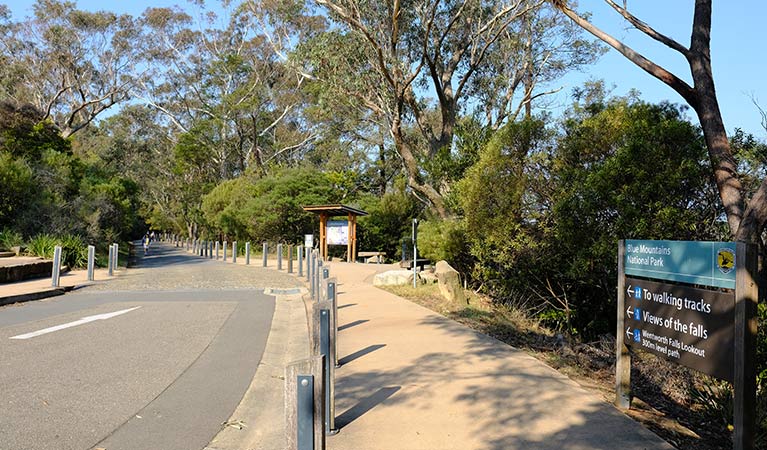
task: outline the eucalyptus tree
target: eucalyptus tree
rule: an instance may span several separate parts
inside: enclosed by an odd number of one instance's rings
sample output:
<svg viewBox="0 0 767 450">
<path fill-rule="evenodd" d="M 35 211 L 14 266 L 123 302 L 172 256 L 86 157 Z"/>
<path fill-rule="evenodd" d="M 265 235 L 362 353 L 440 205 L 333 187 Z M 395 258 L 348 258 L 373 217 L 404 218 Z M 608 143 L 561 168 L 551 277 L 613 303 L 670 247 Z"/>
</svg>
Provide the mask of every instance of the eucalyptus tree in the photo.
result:
<svg viewBox="0 0 767 450">
<path fill-rule="evenodd" d="M 563 70 L 593 60 L 596 48 L 581 39 L 571 26 L 549 14 L 539 13 L 545 6 L 543 1 L 513 0 L 494 2 L 478 0 L 447 1 L 427 0 L 371 2 L 355 0 L 318 0 L 311 2 L 296 0 L 285 6 L 284 22 L 290 23 L 299 12 L 304 17 L 331 20 L 328 30 L 304 41 L 290 54 L 302 67 L 301 71 L 326 89 L 325 97 L 335 99 L 334 105 L 346 104 L 345 110 L 363 109 L 358 117 L 385 125 L 389 139 L 398 153 L 412 190 L 442 218 L 450 214 L 444 198 L 444 189 L 428 178 L 423 164 L 434 158 L 441 149 L 452 149 L 457 123 L 462 114 L 483 112 L 486 126 L 495 127 L 514 118 L 521 106 L 544 92 L 536 89 L 536 82 L 553 80 L 555 66 Z M 294 42 L 275 32 L 278 38 L 273 40 L 285 48 Z M 276 31 L 289 30 L 275 25 L 274 19 L 269 25 Z"/>
<path fill-rule="evenodd" d="M 694 6 L 690 42 L 687 46 L 662 33 L 630 12 L 625 1 L 620 4 L 612 0 L 604 0 L 628 24 L 652 40 L 683 56 L 688 63 L 692 80 L 691 84 L 658 63 L 650 60 L 623 42 L 594 25 L 588 18 L 579 14 L 567 0 L 551 0 L 552 4 L 575 23 L 612 47 L 637 66 L 677 92 L 694 109 L 703 130 L 713 174 L 726 215 L 732 237 L 737 240 L 755 242 L 760 241 L 760 235 L 767 221 L 767 177 L 763 180 L 748 202 L 746 201 L 736 159 L 723 122 L 715 90 L 710 50 L 712 7 L 712 0 L 696 0 Z"/>
<path fill-rule="evenodd" d="M 0 79 L 0 94 L 18 104 L 32 104 L 43 113 L 43 120 L 50 119 L 61 131 L 63 137 L 68 137 L 82 129 L 111 107 L 128 99 L 137 67 L 137 31 L 132 17 L 103 11 L 89 12 L 77 9 L 74 2 L 54 0 L 37 0 L 33 7 L 33 16 L 17 22 L 11 21 L 7 9 L 0 9 Z"/>
<path fill-rule="evenodd" d="M 178 8 L 150 8 L 143 13 L 144 45 L 150 69 L 140 84 L 136 94 L 163 114 L 168 124 L 180 132 L 194 137 L 198 144 L 211 149 L 211 164 L 218 168 L 219 179 L 228 179 L 243 173 L 252 166 L 257 170 L 266 170 L 267 165 L 298 157 L 298 153 L 313 141 L 313 133 L 302 126 L 300 112 L 300 80 L 288 75 L 263 36 L 253 32 L 243 15 L 235 9 L 222 19 L 211 13 L 198 20 Z M 224 21 L 225 27 L 218 27 L 219 21 Z"/>
</svg>

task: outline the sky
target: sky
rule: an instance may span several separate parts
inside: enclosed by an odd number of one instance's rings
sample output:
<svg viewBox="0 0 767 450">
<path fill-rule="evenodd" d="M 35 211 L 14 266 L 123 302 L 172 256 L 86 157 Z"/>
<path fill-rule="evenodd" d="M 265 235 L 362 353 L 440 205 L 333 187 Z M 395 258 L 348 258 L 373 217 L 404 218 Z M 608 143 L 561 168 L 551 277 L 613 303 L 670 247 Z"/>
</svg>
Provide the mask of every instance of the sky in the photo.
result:
<svg viewBox="0 0 767 450">
<path fill-rule="evenodd" d="M 712 62 L 717 93 L 725 125 L 730 134 L 736 127 L 767 141 L 767 133 L 761 124 L 761 115 L 751 99 L 753 98 L 767 111 L 767 59 L 764 54 L 765 41 L 762 28 L 767 18 L 767 3 L 763 0 L 740 0 L 736 1 L 714 1 L 711 44 Z M 561 88 L 551 112 L 556 115 L 562 112 L 569 103 L 572 90 L 590 79 L 603 79 L 608 86 L 614 86 L 613 95 L 625 95 L 632 89 L 638 90 L 643 100 L 654 103 L 662 101 L 684 104 L 683 99 L 670 88 L 635 66 L 611 48 L 597 63 L 578 73 L 572 73 L 552 87 Z M 591 11 L 593 23 L 642 54 L 691 84 L 688 65 L 681 55 L 655 42 L 629 27 L 603 0 L 579 0 L 579 11 Z M 628 0 L 629 10 L 660 32 L 673 38 L 685 46 L 689 46 L 694 0 Z M 119 13 L 138 15 L 150 6 L 157 7 L 179 5 L 187 7 L 185 0 L 80 0 L 75 2 L 80 9 L 93 10 L 106 9 Z M 16 19 L 31 14 L 32 0 L 0 0 L 9 6 Z M 691 111 L 687 118 L 698 123 Z M 210 8 L 218 2 L 206 1 Z"/>
</svg>

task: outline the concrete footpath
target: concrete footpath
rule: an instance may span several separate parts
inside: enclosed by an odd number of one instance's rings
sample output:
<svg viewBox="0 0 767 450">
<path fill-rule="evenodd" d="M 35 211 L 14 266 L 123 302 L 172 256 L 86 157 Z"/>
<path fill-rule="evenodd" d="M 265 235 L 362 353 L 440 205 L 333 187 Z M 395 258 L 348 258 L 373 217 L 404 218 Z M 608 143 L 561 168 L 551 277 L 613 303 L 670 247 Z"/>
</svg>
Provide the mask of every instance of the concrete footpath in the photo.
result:
<svg viewBox="0 0 767 450">
<path fill-rule="evenodd" d="M 327 447 L 332 450 L 457 450 L 484 449 L 501 450 L 524 449 L 669 449 L 673 447 L 573 381 L 529 355 L 415 304 L 372 286 L 372 276 L 378 271 L 392 267 L 331 262 L 331 274 L 339 281 L 339 356 L 341 367 L 336 370 L 336 423 L 341 432 L 327 439 Z"/>
<path fill-rule="evenodd" d="M 87 276 L 87 270 L 75 270 L 69 271 L 60 275 L 59 287 L 53 287 L 51 277 L 39 278 L 9 283 L 0 284 L 0 306 L 16 303 L 41 299 L 61 295 L 74 289 L 103 282 L 110 279 L 107 269 L 97 269 L 93 272 L 95 281 L 88 281 Z M 124 267 L 114 272 L 114 276 L 117 276 L 125 271 Z"/>
</svg>

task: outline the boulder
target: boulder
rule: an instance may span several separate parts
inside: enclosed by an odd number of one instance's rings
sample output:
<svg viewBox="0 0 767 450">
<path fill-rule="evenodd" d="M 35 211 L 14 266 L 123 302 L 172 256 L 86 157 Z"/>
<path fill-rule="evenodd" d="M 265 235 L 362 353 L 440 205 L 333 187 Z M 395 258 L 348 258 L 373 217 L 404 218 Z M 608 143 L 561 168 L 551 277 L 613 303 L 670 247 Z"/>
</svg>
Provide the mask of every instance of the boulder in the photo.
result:
<svg viewBox="0 0 767 450">
<path fill-rule="evenodd" d="M 443 260 L 437 262 L 434 273 L 437 278 L 440 291 L 443 296 L 452 302 L 455 302 L 461 304 L 465 304 L 466 300 L 462 286 L 459 273 L 446 262 Z"/>
<path fill-rule="evenodd" d="M 428 271 L 421 271 L 423 272 L 419 272 L 419 276 L 423 284 L 434 284 L 438 283 L 438 279 L 434 272 Z"/>
<path fill-rule="evenodd" d="M 375 275 L 373 281 L 373 286 L 400 285 L 412 284 L 412 272 L 407 270 L 392 270 L 384 272 Z"/>
</svg>

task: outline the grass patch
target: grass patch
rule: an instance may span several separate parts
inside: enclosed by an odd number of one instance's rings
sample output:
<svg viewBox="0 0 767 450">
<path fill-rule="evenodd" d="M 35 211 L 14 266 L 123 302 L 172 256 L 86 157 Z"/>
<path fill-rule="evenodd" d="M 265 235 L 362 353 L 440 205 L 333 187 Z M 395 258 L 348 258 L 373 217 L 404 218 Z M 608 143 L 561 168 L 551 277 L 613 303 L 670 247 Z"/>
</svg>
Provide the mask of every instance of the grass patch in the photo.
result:
<svg viewBox="0 0 767 450">
<path fill-rule="evenodd" d="M 527 349 L 538 351 L 553 348 L 558 340 L 555 334 L 541 325 L 539 321 L 532 318 L 523 310 L 509 306 L 495 303 L 487 297 L 471 291 L 465 291 L 468 304 L 460 304 L 445 299 L 441 294 L 437 284 L 424 284 L 414 288 L 412 285 L 386 286 L 380 287 L 389 292 L 412 301 L 431 310 L 518 348 Z"/>
</svg>

